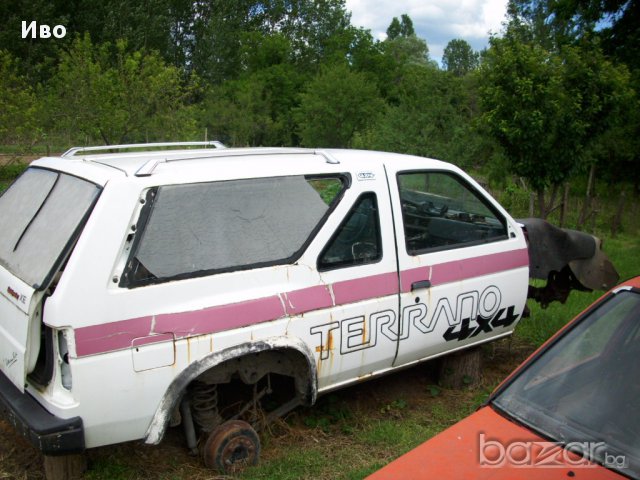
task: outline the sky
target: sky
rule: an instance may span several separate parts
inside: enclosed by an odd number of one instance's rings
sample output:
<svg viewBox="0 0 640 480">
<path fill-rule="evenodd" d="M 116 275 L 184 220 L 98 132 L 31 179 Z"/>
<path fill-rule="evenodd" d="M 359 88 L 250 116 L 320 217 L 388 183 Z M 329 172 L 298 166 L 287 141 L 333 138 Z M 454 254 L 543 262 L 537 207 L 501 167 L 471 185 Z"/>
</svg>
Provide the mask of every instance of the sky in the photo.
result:
<svg viewBox="0 0 640 480">
<path fill-rule="evenodd" d="M 394 16 L 399 18 L 404 12 L 411 17 L 417 36 L 427 41 L 430 57 L 440 63 L 444 48 L 450 40 L 458 38 L 464 39 L 477 51 L 487 47 L 490 33 L 498 33 L 505 18 L 507 0 L 346 0 L 346 9 L 352 12 L 351 24 L 355 26 L 371 30 L 373 37 L 382 40 L 386 37 L 386 30 Z"/>
</svg>

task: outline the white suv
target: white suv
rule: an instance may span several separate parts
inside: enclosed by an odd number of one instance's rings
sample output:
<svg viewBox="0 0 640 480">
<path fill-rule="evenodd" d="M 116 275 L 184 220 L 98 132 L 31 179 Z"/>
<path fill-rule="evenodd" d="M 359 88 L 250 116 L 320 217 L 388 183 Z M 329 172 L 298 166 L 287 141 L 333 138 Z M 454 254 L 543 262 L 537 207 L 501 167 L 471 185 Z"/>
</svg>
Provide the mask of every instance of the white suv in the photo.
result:
<svg viewBox="0 0 640 480">
<path fill-rule="evenodd" d="M 0 410 L 47 455 L 64 454 L 135 439 L 158 444 L 169 424 L 183 423 L 189 448 L 196 449 L 198 434 L 205 433 L 201 446 L 207 464 L 226 470 L 257 459 L 259 443 L 254 427 L 301 404 L 313 404 L 319 394 L 424 360 L 511 334 L 525 306 L 529 273 L 527 245 L 521 227 L 474 180 L 453 165 L 429 159 L 380 152 L 336 150 L 193 148 L 162 146 L 150 152 L 128 146 L 120 153 L 104 153 L 117 147 L 73 149 L 60 157 L 37 159 L 0 199 Z"/>
</svg>

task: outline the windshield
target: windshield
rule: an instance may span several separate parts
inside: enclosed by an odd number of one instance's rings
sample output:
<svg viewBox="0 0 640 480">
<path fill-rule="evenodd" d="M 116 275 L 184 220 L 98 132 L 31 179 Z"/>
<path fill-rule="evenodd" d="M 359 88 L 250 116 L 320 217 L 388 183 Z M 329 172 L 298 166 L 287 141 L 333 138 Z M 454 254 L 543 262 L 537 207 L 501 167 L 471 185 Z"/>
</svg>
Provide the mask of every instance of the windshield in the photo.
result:
<svg viewBox="0 0 640 480">
<path fill-rule="evenodd" d="M 37 289 L 44 287 L 53 271 L 54 267 L 59 267 L 68 246 L 76 239 L 83 221 L 97 198 L 100 190 L 95 184 L 66 174 L 37 168 L 28 168 L 0 198 L 0 264 L 26 283 Z"/>
<path fill-rule="evenodd" d="M 494 400 L 493 404 L 512 417 L 553 440 L 572 447 L 580 445 L 588 448 L 574 448 L 580 453 L 603 465 L 618 469 L 626 475 L 640 477 L 640 294 L 633 291 L 623 291 L 616 294 L 592 311 L 517 376 Z M 616 460 L 612 466 L 611 458 Z"/>
</svg>

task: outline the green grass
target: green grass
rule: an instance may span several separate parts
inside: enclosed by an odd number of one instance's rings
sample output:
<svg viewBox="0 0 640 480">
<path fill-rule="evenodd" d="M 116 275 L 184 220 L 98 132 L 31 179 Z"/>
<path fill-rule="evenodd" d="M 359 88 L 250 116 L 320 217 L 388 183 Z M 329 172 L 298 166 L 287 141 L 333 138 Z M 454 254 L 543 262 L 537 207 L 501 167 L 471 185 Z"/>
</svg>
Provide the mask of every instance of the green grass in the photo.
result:
<svg viewBox="0 0 640 480">
<path fill-rule="evenodd" d="M 274 457 L 263 459 L 259 465 L 251 468 L 242 475 L 242 479 L 290 479 L 313 478 L 361 479 L 377 470 L 394 458 L 408 451 L 467 415 L 477 407 L 477 397 L 470 392 L 464 397 L 472 400 L 461 405 L 460 398 L 452 398 L 452 391 L 445 391 L 442 398 L 432 399 L 425 388 L 426 402 L 418 401 L 410 402 L 400 398 L 383 404 L 376 412 L 368 412 L 367 416 L 357 415 L 334 422 L 328 430 L 317 428 L 304 431 L 305 439 L 294 448 L 281 448 Z M 303 415 L 315 415 L 312 408 Z M 349 429 L 344 428 L 345 423 L 349 425 Z"/>
</svg>

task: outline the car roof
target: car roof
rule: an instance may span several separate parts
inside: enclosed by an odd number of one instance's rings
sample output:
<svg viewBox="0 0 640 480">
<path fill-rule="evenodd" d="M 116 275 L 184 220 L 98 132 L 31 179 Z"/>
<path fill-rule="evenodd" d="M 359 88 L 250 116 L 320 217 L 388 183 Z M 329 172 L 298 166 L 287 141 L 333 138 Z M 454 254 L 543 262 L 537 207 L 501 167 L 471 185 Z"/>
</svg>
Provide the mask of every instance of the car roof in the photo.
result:
<svg viewBox="0 0 640 480">
<path fill-rule="evenodd" d="M 613 288 L 613 291 L 619 290 L 625 287 L 629 287 L 636 288 L 640 289 L 640 276 L 637 276 L 630 279 L 620 283 L 617 287 Z"/>
<path fill-rule="evenodd" d="M 68 156 L 46 157 L 35 161 L 31 165 L 71 172 L 80 176 L 90 176 L 90 170 L 101 171 L 98 177 L 136 177 L 153 175 L 160 172 L 178 174 L 182 170 L 196 168 L 207 170 L 212 168 L 217 171 L 236 172 L 239 178 L 245 173 L 259 167 L 264 168 L 265 162 L 269 162 L 269 170 L 275 176 L 288 174 L 293 164 L 300 170 L 303 161 L 312 164 L 341 164 L 344 171 L 356 171 L 391 162 L 404 169 L 456 169 L 451 165 L 442 161 L 394 153 L 357 150 L 335 149 L 267 148 L 221 148 L 217 149 L 181 149 L 121 152 L 117 153 L 74 153 Z"/>
</svg>

